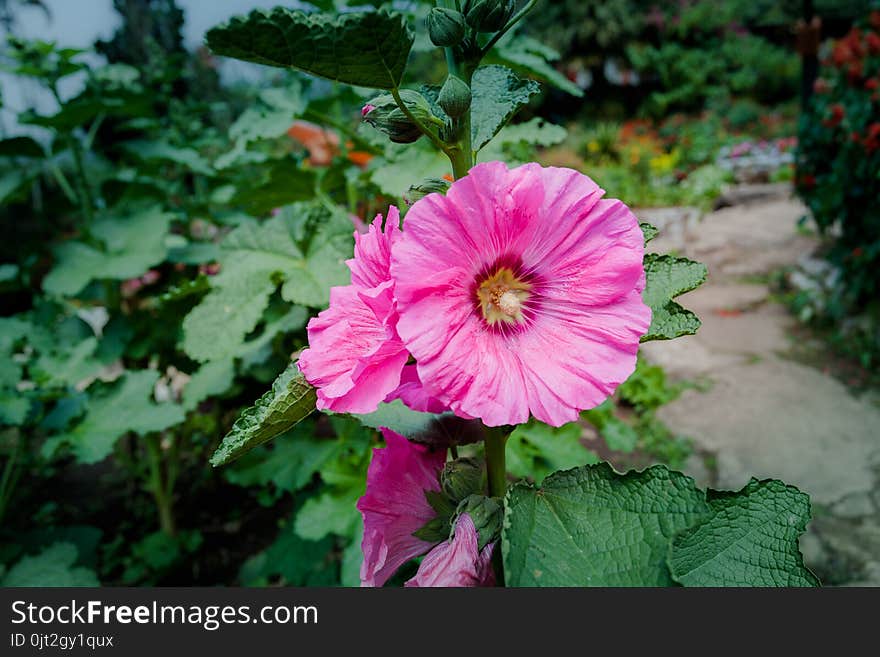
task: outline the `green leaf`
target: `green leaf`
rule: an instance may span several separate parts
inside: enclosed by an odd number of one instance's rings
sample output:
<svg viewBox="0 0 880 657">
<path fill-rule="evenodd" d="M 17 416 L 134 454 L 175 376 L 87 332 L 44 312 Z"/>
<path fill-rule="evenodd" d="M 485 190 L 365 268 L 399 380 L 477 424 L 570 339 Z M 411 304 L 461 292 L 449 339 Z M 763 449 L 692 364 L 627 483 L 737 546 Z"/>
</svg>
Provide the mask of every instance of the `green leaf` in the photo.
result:
<svg viewBox="0 0 880 657">
<path fill-rule="evenodd" d="M 330 287 L 347 284 L 350 280 L 350 273 L 344 262 L 353 252 L 353 226 L 342 210 L 330 210 L 317 203 L 302 203 L 283 208 L 279 214 L 260 224 L 251 222 L 241 225 L 227 236 L 221 245 L 221 273 L 211 278 L 212 291 L 183 320 L 183 349 L 194 359 L 200 361 L 218 360 L 241 354 L 248 344 L 243 344 L 245 336 L 257 327 L 271 296 L 281 281 L 281 295 L 286 300 L 303 306 L 322 307 L 328 304 Z"/>
<path fill-rule="evenodd" d="M 326 586 L 336 584 L 338 578 L 336 561 L 328 558 L 334 547 L 334 541 L 330 538 L 319 541 L 304 540 L 294 532 L 292 523 L 288 522 L 281 528 L 275 541 L 264 551 L 249 558 L 241 568 L 239 575 L 242 584 L 246 586 L 265 586 L 276 577 L 280 577 L 279 585 L 290 586 Z"/>
<path fill-rule="evenodd" d="M 507 584 L 511 586 L 664 586 L 673 584 L 666 562 L 670 544 L 675 534 L 691 526 L 710 512 L 705 497 L 688 477 L 658 465 L 641 472 L 617 474 L 606 462 L 553 474 L 546 478 L 541 489 L 519 483 L 509 491 L 505 501 L 505 518 L 502 536 L 502 551 Z"/>
<path fill-rule="evenodd" d="M 92 280 L 108 279 L 121 280 L 140 276 L 153 266 L 162 262 L 167 254 L 165 239 L 173 215 L 162 211 L 160 207 L 156 206 L 139 211 L 128 217 L 105 217 L 95 222 L 92 228 L 93 235 L 103 243 L 103 251 L 82 242 L 71 241 L 60 245 L 56 250 L 56 265 L 43 281 L 43 290 L 49 294 L 64 296 L 73 296 Z"/>
<path fill-rule="evenodd" d="M 314 170 L 304 169 L 291 157 L 274 163 L 266 172 L 263 178 L 240 185 L 231 202 L 256 215 L 263 215 L 274 209 L 299 201 L 304 201 L 314 197 L 317 181 L 317 175 Z"/>
<path fill-rule="evenodd" d="M 42 158 L 46 156 L 43 148 L 37 141 L 30 137 L 24 136 L 19 136 L 0 140 L 0 157 L 13 157 Z"/>
<path fill-rule="evenodd" d="M 314 75 L 353 85 L 386 89 L 396 88 L 400 85 L 414 37 L 402 15 L 385 11 L 336 14 L 307 14 L 301 11 L 277 7 L 271 10 L 255 10 L 245 17 L 239 16 L 208 31 L 206 38 L 207 45 L 216 54 L 271 66 L 296 68 Z"/>
<path fill-rule="evenodd" d="M 646 244 L 655 238 L 660 231 L 650 223 L 642 222 L 639 225 L 644 235 L 645 243 Z"/>
<path fill-rule="evenodd" d="M 124 144 L 124 149 L 139 159 L 146 161 L 165 161 L 179 165 L 195 173 L 207 176 L 213 176 L 215 172 L 209 163 L 194 149 L 174 146 L 164 141 L 133 140 Z"/>
<path fill-rule="evenodd" d="M 388 156 L 374 158 L 370 163 L 369 168 L 371 181 L 379 188 L 381 192 L 396 198 L 402 198 L 412 185 L 428 178 L 440 178 L 451 171 L 449 161 L 444 155 L 433 149 L 427 150 L 413 144 L 406 147 L 392 145 L 387 148 Z"/>
<path fill-rule="evenodd" d="M 309 540 L 319 540 L 331 534 L 342 536 L 353 536 L 357 530 L 362 517 L 356 507 L 357 500 L 364 493 L 364 486 L 357 488 L 348 488 L 328 490 L 316 497 L 310 498 L 303 506 L 297 514 L 294 526 L 294 530 L 299 537 Z"/>
<path fill-rule="evenodd" d="M 69 432 L 58 438 L 57 442 L 65 442 L 70 444 L 78 461 L 85 463 L 96 463 L 109 455 L 116 440 L 125 433 L 132 432 L 141 435 L 164 430 L 185 420 L 182 406 L 172 403 L 157 404 L 152 402 L 154 386 L 160 374 L 153 370 L 135 370 L 128 372 L 110 388 L 102 393 L 90 396 L 87 413 L 84 419 Z"/>
<path fill-rule="evenodd" d="M 694 289 L 705 281 L 707 274 L 705 265 L 688 259 L 668 255 L 646 254 L 644 261 L 646 276 L 646 287 L 643 293 L 643 301 L 652 309 L 652 321 L 647 333 L 641 338 L 642 342 L 651 340 L 670 339 L 696 332 L 702 323 L 693 312 L 685 309 L 672 299 Z"/>
<path fill-rule="evenodd" d="M 329 459 L 335 455 L 339 447 L 335 440 L 320 440 L 300 429 L 307 425 L 300 425 L 296 429 L 278 437 L 269 445 L 265 445 L 246 454 L 225 471 L 226 479 L 237 486 L 248 487 L 257 486 L 264 487 L 271 483 L 280 490 L 294 493 L 309 484 L 313 477 Z"/>
<path fill-rule="evenodd" d="M 515 38 L 502 40 L 491 55 L 517 71 L 531 75 L 538 79 L 554 86 L 576 97 L 582 97 L 584 94 L 582 90 L 551 65 L 548 61 L 558 59 L 559 54 L 531 38 L 516 36 Z"/>
<path fill-rule="evenodd" d="M 477 420 L 464 420 L 451 413 L 437 414 L 419 412 L 408 408 L 399 399 L 389 403 L 381 403 L 373 413 L 353 416 L 362 424 L 375 429 L 388 428 L 414 441 L 429 444 L 457 445 L 466 444 L 482 440 L 484 436 L 481 423 Z"/>
<path fill-rule="evenodd" d="M 598 457 L 581 443 L 584 428 L 577 422 L 568 423 L 560 427 L 553 427 L 532 419 L 528 424 L 518 426 L 510 436 L 507 448 L 509 472 L 518 477 L 532 477 L 537 485 L 548 475 L 554 471 L 598 462 Z"/>
<path fill-rule="evenodd" d="M 194 373 L 183 389 L 182 396 L 182 406 L 186 412 L 193 410 L 203 401 L 209 398 L 224 393 L 231 386 L 235 373 L 234 363 L 232 359 L 215 361 L 204 364 Z"/>
<path fill-rule="evenodd" d="M 249 408 L 242 413 L 211 458 L 211 463 L 216 467 L 232 461 L 255 447 L 268 441 L 294 426 L 314 411 L 317 397 L 315 390 L 305 379 L 299 370 L 296 363 L 291 363 L 273 384 L 272 389 L 256 401 L 255 405 Z"/>
<path fill-rule="evenodd" d="M 77 549 L 74 544 L 66 542 L 56 542 L 37 555 L 24 557 L 9 570 L 0 582 L 5 587 L 96 587 L 100 585 L 95 573 L 88 568 L 75 566 L 77 559 Z"/>
<path fill-rule="evenodd" d="M 496 65 L 479 67 L 473 75 L 472 86 L 473 99 L 472 104 L 472 149 L 477 152 L 490 141 L 506 124 L 521 107 L 528 103 L 531 97 L 539 92 L 540 86 L 532 80 L 521 79 L 507 67 Z"/>
<path fill-rule="evenodd" d="M 678 533 L 672 544 L 669 559 L 669 566 L 674 580 L 686 586 L 742 586 L 811 587 L 820 585 L 817 579 L 805 566 L 798 545 L 798 538 L 804 531 L 811 516 L 809 497 L 794 487 L 775 480 L 753 480 L 739 492 L 709 492 L 711 515 L 693 527 Z"/>
</svg>

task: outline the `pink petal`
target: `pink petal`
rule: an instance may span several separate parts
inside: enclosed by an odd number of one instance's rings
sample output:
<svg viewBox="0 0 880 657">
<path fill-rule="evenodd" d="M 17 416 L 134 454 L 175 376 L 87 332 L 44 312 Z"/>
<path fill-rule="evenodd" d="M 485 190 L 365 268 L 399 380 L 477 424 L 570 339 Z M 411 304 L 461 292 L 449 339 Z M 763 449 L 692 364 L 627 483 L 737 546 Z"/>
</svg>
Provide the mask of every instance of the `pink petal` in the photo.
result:
<svg viewBox="0 0 880 657">
<path fill-rule="evenodd" d="M 471 517 L 467 514 L 462 514 L 456 524 L 454 538 L 438 545 L 428 553 L 421 563 L 416 575 L 405 583 L 405 587 L 463 587 L 494 586 L 495 580 L 491 559 L 494 548 L 494 543 L 487 544 L 481 552 L 478 547 L 479 537 Z"/>
<path fill-rule="evenodd" d="M 366 492 L 356 504 L 364 519 L 364 536 L 362 544 L 364 559 L 361 569 L 361 586 L 382 586 L 399 567 L 411 559 L 428 551 L 433 545 L 412 535 L 437 515 L 426 500 L 425 491 L 440 491 L 439 475 L 446 459 L 445 450 L 431 452 L 427 447 L 411 442 L 395 432 L 382 428 L 387 447 L 373 449 L 373 458 L 368 469 Z"/>
</svg>

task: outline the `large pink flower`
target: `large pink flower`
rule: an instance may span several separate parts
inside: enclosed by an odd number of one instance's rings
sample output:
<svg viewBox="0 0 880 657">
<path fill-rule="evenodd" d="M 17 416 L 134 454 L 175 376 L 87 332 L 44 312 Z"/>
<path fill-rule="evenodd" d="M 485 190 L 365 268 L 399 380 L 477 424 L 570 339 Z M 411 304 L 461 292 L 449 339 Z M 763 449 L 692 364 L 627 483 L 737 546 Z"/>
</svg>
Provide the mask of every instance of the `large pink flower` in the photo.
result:
<svg viewBox="0 0 880 657">
<path fill-rule="evenodd" d="M 650 325 L 651 311 L 642 301 L 644 243 L 637 219 L 620 200 L 602 200 L 603 191 L 588 177 L 573 170 L 528 164 L 509 171 L 503 163 L 491 162 L 475 166 L 468 175 L 452 184 L 446 195 L 431 194 L 416 202 L 407 214 L 403 236 L 392 245 L 391 267 L 399 316 L 396 330 L 417 362 L 418 376 L 428 393 L 460 415 L 480 418 L 489 426 L 524 423 L 530 415 L 555 426 L 577 419 L 579 411 L 599 405 L 633 372 L 640 338 Z"/>
<path fill-rule="evenodd" d="M 329 307 L 310 321 L 307 328 L 310 347 L 301 354 L 298 366 L 307 380 L 317 388 L 317 407 L 338 412 L 369 413 L 400 385 L 401 372 L 410 355 L 396 333 L 397 315 L 393 287 L 389 271 L 391 247 L 400 237 L 398 209 L 391 206 L 383 232 L 381 215 L 377 216 L 366 234 L 355 234 L 355 257 L 347 262 L 351 271 L 351 285 L 331 289 Z"/>
<path fill-rule="evenodd" d="M 445 450 L 431 451 L 425 446 L 416 444 L 389 429 L 382 429 L 387 447 L 374 449 L 368 472 L 366 492 L 356 504 L 364 518 L 364 535 L 362 545 L 364 559 L 361 569 L 362 586 L 382 586 L 401 565 L 431 549 L 433 544 L 412 535 L 435 517 L 436 513 L 427 502 L 425 491 L 440 491 L 439 475 L 445 461 Z"/>
<path fill-rule="evenodd" d="M 455 527 L 454 538 L 439 544 L 423 559 L 415 576 L 406 582 L 406 587 L 465 587 L 492 586 L 496 583 L 491 559 L 495 543 L 489 543 L 480 552 L 478 544 L 479 537 L 473 521 L 467 513 L 460 515 Z"/>
</svg>

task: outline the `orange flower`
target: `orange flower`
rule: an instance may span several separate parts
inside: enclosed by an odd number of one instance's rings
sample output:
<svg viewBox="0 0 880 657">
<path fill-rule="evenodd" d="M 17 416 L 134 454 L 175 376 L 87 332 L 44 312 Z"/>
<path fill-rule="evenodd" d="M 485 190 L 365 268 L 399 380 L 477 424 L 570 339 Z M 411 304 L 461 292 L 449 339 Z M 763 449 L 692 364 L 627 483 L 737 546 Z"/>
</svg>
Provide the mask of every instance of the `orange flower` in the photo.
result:
<svg viewBox="0 0 880 657">
<path fill-rule="evenodd" d="M 330 165 L 334 157 L 340 153 L 340 138 L 334 131 L 328 130 L 316 124 L 301 120 L 296 120 L 286 132 L 290 137 L 305 147 L 309 154 L 309 164 L 318 167 Z M 354 147 L 352 142 L 346 142 L 347 154 L 347 159 L 357 166 L 365 167 L 374 156 L 367 152 L 349 150 Z"/>
</svg>

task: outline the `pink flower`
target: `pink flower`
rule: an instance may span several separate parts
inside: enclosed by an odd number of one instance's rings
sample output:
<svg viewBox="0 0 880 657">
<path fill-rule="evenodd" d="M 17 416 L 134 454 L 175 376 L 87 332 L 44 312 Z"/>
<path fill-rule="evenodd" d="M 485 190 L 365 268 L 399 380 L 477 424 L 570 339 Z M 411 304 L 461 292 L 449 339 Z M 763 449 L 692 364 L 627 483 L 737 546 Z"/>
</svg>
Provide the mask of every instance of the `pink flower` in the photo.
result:
<svg viewBox="0 0 880 657">
<path fill-rule="evenodd" d="M 440 491 L 439 475 L 445 461 L 445 450 L 431 452 L 424 445 L 419 445 L 388 429 L 381 429 L 388 447 L 374 449 L 367 475 L 367 489 L 356 505 L 364 520 L 364 536 L 362 544 L 364 559 L 361 569 L 362 586 L 382 586 L 401 565 L 431 549 L 432 544 L 412 535 L 437 515 L 427 502 L 424 491 Z"/>
<path fill-rule="evenodd" d="M 462 514 L 457 521 L 453 539 L 439 544 L 423 559 L 415 576 L 406 582 L 405 587 L 465 587 L 492 586 L 496 583 L 491 559 L 495 543 L 489 543 L 480 551 L 478 545 L 479 537 L 471 517 L 467 514 Z"/>
<path fill-rule="evenodd" d="M 409 355 L 396 333 L 397 314 L 389 268 L 391 246 L 400 236 L 398 210 L 391 206 L 383 232 L 381 215 L 377 216 L 366 235 L 355 234 L 355 257 L 347 262 L 352 272 L 351 285 L 331 288 L 329 308 L 310 321 L 307 328 L 310 347 L 300 355 L 299 368 L 310 383 L 318 388 L 317 408 L 338 412 L 369 413 L 399 386 L 401 373 Z"/>
<path fill-rule="evenodd" d="M 651 310 L 642 302 L 644 241 L 637 219 L 621 201 L 600 199 L 604 193 L 590 178 L 574 170 L 529 164 L 510 170 L 501 162 L 477 164 L 468 175 L 452 184 L 446 195 L 429 194 L 410 208 L 403 234 L 392 246 L 391 267 L 399 316 L 397 332 L 416 361 L 418 377 L 429 394 L 461 416 L 480 418 L 489 426 L 523 423 L 531 415 L 555 427 L 577 419 L 579 411 L 594 407 L 606 399 L 634 370 L 639 340 L 650 324 Z"/>
<path fill-rule="evenodd" d="M 447 406 L 435 398 L 429 395 L 418 377 L 416 365 L 406 365 L 403 369 L 399 387 L 389 395 L 386 401 L 391 401 L 395 399 L 401 399 L 404 404 L 413 410 L 430 413 L 442 413 L 449 410 Z"/>
<path fill-rule="evenodd" d="M 366 104 L 361 108 L 361 113 L 362 117 L 366 117 L 366 115 L 370 112 L 375 109 L 375 106 L 370 104 Z"/>
</svg>

